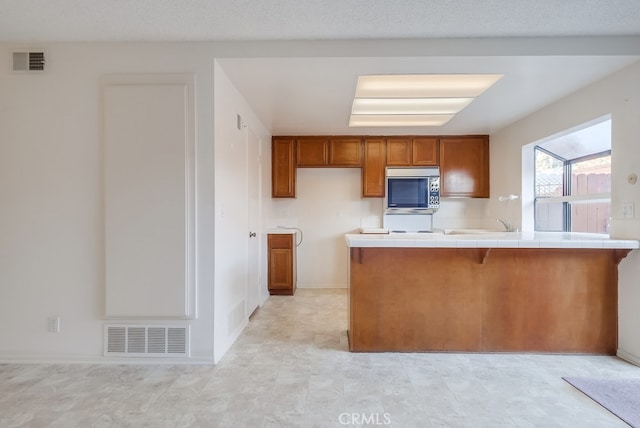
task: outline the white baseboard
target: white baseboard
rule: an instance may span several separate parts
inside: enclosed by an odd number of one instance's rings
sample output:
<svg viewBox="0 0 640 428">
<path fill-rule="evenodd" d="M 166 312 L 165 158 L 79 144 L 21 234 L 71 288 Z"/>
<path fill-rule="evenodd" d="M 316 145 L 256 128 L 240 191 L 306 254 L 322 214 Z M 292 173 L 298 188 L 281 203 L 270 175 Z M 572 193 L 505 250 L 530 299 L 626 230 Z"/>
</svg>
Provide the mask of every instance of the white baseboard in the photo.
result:
<svg viewBox="0 0 640 428">
<path fill-rule="evenodd" d="M 630 353 L 624 351 L 618 348 L 617 352 L 617 356 L 622 359 L 628 362 L 637 366 L 640 366 L 640 357 Z"/>
<path fill-rule="evenodd" d="M 212 359 L 196 358 L 133 358 L 115 357 L 93 356 L 44 355 L 29 355 L 7 354 L 0 354 L 0 364 L 100 364 L 104 365 L 115 364 L 142 365 L 215 365 Z"/>
</svg>

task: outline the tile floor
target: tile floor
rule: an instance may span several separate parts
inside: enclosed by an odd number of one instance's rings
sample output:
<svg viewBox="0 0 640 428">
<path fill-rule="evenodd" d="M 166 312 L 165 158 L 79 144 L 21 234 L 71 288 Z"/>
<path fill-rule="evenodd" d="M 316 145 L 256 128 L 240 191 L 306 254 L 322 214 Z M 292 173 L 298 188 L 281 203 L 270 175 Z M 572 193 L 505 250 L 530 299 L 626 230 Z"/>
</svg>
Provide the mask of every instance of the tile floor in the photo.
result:
<svg viewBox="0 0 640 428">
<path fill-rule="evenodd" d="M 0 427 L 348 427 L 365 426 L 420 427 L 625 427 L 624 423 L 562 380 L 562 376 L 640 376 L 640 369 L 613 357 L 591 356 L 492 354 L 359 354 L 347 352 L 346 290 L 319 290 L 299 289 L 294 297 L 272 297 L 259 309 L 242 335 L 217 366 L 181 365 L 0 364 Z"/>
</svg>

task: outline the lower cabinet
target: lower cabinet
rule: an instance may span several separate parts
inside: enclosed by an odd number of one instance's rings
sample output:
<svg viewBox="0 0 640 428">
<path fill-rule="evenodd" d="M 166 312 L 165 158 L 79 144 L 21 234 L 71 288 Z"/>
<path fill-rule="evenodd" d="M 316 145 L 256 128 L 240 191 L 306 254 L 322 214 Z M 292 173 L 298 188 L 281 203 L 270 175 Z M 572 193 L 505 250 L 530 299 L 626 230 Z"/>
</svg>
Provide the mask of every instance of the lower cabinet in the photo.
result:
<svg viewBox="0 0 640 428">
<path fill-rule="evenodd" d="M 296 255 L 295 234 L 267 234 L 267 241 L 268 265 L 268 289 L 271 295 L 294 295 L 296 287 Z"/>
</svg>

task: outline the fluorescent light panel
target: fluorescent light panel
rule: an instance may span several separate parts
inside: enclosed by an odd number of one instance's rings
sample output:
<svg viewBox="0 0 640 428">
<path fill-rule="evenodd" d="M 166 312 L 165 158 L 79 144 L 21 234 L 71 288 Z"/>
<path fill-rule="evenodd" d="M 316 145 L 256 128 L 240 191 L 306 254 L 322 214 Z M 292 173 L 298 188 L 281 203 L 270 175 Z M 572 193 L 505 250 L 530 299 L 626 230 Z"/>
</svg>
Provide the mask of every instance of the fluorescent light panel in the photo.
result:
<svg viewBox="0 0 640 428">
<path fill-rule="evenodd" d="M 351 127 L 396 126 L 441 126 L 448 122 L 453 117 L 452 113 L 451 115 L 351 115 L 349 126 Z"/>
<path fill-rule="evenodd" d="M 464 74 L 438 75 L 377 75 L 359 76 L 356 89 L 349 126 L 440 126 L 447 122 L 458 112 L 468 105 L 478 96 L 500 79 L 502 75 L 493 74 L 471 75 Z"/>
<path fill-rule="evenodd" d="M 501 78 L 503 75 L 491 74 L 457 74 L 445 75 L 432 74 L 428 75 L 371 75 L 359 76 L 355 94 L 355 98 L 456 98 L 477 97 Z"/>
<path fill-rule="evenodd" d="M 357 115 L 382 114 L 404 114 L 408 115 L 423 114 L 455 114 L 471 102 L 475 98 L 405 98 L 401 99 L 395 98 L 356 98 L 353 103 L 352 110 L 352 114 Z"/>
</svg>

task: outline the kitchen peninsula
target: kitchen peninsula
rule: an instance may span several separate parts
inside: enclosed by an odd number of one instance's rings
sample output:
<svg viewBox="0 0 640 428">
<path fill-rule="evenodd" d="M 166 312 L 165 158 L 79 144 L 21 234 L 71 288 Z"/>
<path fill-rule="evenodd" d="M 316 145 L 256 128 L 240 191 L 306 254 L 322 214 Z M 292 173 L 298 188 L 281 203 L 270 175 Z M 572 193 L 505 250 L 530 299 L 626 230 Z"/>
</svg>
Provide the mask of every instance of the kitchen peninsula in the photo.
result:
<svg viewBox="0 0 640 428">
<path fill-rule="evenodd" d="M 566 233 L 469 233 L 454 231 L 450 234 L 347 234 L 345 238 L 349 251 L 349 346 L 352 352 L 400 352 L 444 351 L 584 353 L 614 355 L 617 349 L 617 265 L 631 250 L 639 248 L 639 241 L 607 239 L 598 235 Z"/>
</svg>

